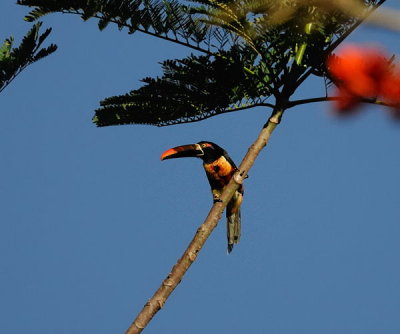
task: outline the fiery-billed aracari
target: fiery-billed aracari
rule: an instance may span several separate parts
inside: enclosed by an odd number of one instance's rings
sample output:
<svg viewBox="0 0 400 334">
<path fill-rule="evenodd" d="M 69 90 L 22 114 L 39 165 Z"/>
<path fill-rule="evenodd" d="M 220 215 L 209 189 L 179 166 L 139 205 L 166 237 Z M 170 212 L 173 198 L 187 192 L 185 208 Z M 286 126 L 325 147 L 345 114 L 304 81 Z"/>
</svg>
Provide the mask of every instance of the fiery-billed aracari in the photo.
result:
<svg viewBox="0 0 400 334">
<path fill-rule="evenodd" d="M 165 151 L 161 156 L 161 160 L 185 157 L 197 157 L 202 159 L 204 168 L 211 187 L 214 202 L 220 201 L 219 197 L 222 193 L 223 189 L 229 182 L 236 170 L 236 166 L 226 151 L 216 144 L 211 142 L 202 141 L 196 144 L 178 146 Z M 240 239 L 241 220 L 240 211 L 240 207 L 243 197 L 243 186 L 241 185 L 227 205 L 226 213 L 227 221 L 228 254 L 232 251 L 233 245 L 238 243 Z"/>
</svg>

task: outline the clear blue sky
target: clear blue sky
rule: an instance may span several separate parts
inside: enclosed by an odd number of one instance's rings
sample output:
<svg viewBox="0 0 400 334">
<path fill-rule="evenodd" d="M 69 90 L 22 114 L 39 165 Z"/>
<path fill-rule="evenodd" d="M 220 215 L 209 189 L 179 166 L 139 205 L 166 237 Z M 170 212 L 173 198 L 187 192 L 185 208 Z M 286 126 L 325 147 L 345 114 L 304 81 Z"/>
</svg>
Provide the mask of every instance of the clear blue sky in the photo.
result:
<svg viewBox="0 0 400 334">
<path fill-rule="evenodd" d="M 225 148 L 236 162 L 240 161 L 268 116 L 268 110 L 256 109 L 218 116 L 199 123 L 169 127 L 131 126 L 97 128 L 90 122 L 99 100 L 139 87 L 141 77 L 160 74 L 159 62 L 167 58 L 184 57 L 190 51 L 144 35 L 128 35 L 112 26 L 100 33 L 94 20 L 84 23 L 77 17 L 53 15 L 46 18 L 44 27 L 54 27 L 49 39 L 60 47 L 55 54 L 30 67 L 0 94 L 0 334 L 30 333 L 51 334 L 123 333 L 182 253 L 210 208 L 211 193 L 199 159 L 182 159 L 160 162 L 159 157 L 164 150 L 177 145 L 211 139 Z M 288 112 L 246 180 L 242 217 L 242 240 L 229 257 L 226 252 L 225 222 L 221 222 L 182 282 L 145 332 L 149 334 L 252 333 L 297 334 L 395 334 L 400 333 L 400 209 L 399 200 L 400 178 L 400 124 L 393 123 L 380 107 L 369 108 L 355 118 L 340 121 L 330 116 L 328 103 L 300 106 Z M 28 10 L 3 0 L 0 5 L 0 40 L 13 34 L 18 44 L 30 25 L 21 19 Z M 365 27 L 353 34 L 349 40 L 378 42 L 392 52 L 400 54 L 399 33 Z M 310 82 L 299 96 L 304 98 L 324 95 L 320 82 Z"/>
</svg>

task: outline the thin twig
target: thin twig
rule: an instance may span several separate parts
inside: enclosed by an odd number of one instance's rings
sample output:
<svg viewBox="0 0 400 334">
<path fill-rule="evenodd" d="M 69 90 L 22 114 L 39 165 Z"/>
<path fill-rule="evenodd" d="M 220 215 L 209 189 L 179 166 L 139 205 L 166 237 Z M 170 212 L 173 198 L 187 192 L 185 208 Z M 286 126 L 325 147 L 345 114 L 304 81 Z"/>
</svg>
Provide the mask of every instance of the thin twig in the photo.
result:
<svg viewBox="0 0 400 334">
<path fill-rule="evenodd" d="M 312 103 L 320 102 L 333 101 L 337 101 L 343 99 L 342 97 L 334 96 L 330 97 L 323 97 L 304 99 L 297 100 L 288 102 L 287 109 L 291 108 L 298 105 Z M 389 107 L 397 107 L 397 105 L 392 104 L 384 102 L 385 101 L 378 100 L 375 98 L 360 98 L 360 102 L 365 103 L 377 105 L 381 105 Z"/>
<path fill-rule="evenodd" d="M 222 202 L 216 202 L 213 206 L 204 222 L 198 229 L 193 239 L 181 257 L 172 269 L 170 273 L 166 278 L 150 300 L 146 304 L 126 332 L 126 334 L 134 334 L 141 333 L 154 316 L 163 306 L 169 296 L 181 281 L 184 275 L 196 258 L 212 231 L 216 227 L 227 204 L 235 192 L 246 177 L 248 172 L 253 165 L 258 155 L 268 142 L 271 135 L 274 130 L 279 123 L 284 110 L 275 110 L 259 134 L 258 138 L 250 147 L 248 151 L 234 176 L 224 190 L 220 198 Z"/>
</svg>

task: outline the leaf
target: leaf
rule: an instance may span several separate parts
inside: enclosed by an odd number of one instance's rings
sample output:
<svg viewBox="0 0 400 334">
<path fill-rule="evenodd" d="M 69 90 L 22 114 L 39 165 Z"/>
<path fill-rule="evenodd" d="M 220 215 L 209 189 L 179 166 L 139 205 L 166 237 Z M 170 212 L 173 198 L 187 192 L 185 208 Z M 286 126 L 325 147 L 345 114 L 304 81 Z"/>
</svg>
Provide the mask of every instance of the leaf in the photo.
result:
<svg viewBox="0 0 400 334">
<path fill-rule="evenodd" d="M 173 0 L 18 0 L 18 4 L 33 7 L 27 19 L 35 19 L 54 12 L 77 14 L 84 20 L 97 18 L 100 31 L 112 22 L 120 29 L 127 28 L 129 33 L 140 32 L 182 45 L 200 52 L 203 56 L 192 56 L 182 59 L 162 62 L 163 74 L 160 78 L 144 78 L 144 86 L 127 94 L 104 99 L 93 121 L 99 126 L 135 123 L 141 124 L 166 125 L 196 121 L 232 110 L 242 109 L 262 102 L 271 96 L 284 108 L 298 87 L 311 75 L 326 77 L 325 57 L 363 20 L 342 11 L 335 2 L 307 0 L 194 0 L 190 2 Z M 362 0 L 361 5 L 368 10 L 380 5 L 385 0 Z"/>
<path fill-rule="evenodd" d="M 190 47 L 197 48 L 203 48 L 205 51 L 210 49 L 211 44 L 207 34 L 209 31 L 212 37 L 214 32 L 220 32 L 221 28 L 208 26 L 208 25 L 199 21 L 196 16 L 190 13 L 190 8 L 186 3 L 175 0 L 121 0 L 117 1 L 109 0 L 60 0 L 56 1 L 52 0 L 18 0 L 16 4 L 32 7 L 34 7 L 25 18 L 28 21 L 34 21 L 46 15 L 57 12 L 63 13 L 78 14 L 85 21 L 91 18 L 95 18 L 99 19 L 98 25 L 100 30 L 104 29 L 111 23 L 117 24 L 119 29 L 127 28 L 129 33 L 133 33 L 139 31 L 158 36 L 171 41 L 179 41 Z M 223 45 L 213 44 L 215 49 L 221 49 L 226 46 L 230 47 L 234 44 L 234 36 L 230 40 L 231 44 L 228 46 L 225 40 Z"/>
<path fill-rule="evenodd" d="M 47 29 L 44 33 L 40 35 L 39 32 L 42 23 L 38 22 L 32 26 L 32 27 L 23 38 L 21 43 L 18 47 L 12 48 L 14 41 L 12 37 L 6 39 L 2 46 L 0 48 L 0 92 L 27 66 L 53 53 L 57 49 L 56 45 L 52 44 L 46 48 L 39 49 L 41 45 L 51 32 L 51 29 Z"/>
<path fill-rule="evenodd" d="M 122 124 L 149 124 L 161 126 L 196 121 L 232 110 L 249 106 L 256 103 L 255 97 L 262 96 L 266 100 L 270 95 L 269 83 L 264 81 L 264 76 L 255 75 L 256 71 L 262 70 L 254 65 L 254 71 L 246 71 L 243 65 L 251 66 L 255 58 L 252 49 L 240 50 L 234 48 L 228 52 L 222 53 L 218 56 L 196 56 L 192 55 L 186 58 L 178 60 L 167 60 L 162 63 L 164 75 L 160 78 L 143 78 L 144 86 L 127 94 L 113 97 L 103 100 L 93 120 L 99 126 Z"/>
<path fill-rule="evenodd" d="M 0 61 L 2 61 L 7 59 L 10 57 L 10 53 L 12 46 L 13 42 L 13 38 L 11 35 L 9 38 L 5 40 L 3 44 L 0 48 Z"/>
</svg>

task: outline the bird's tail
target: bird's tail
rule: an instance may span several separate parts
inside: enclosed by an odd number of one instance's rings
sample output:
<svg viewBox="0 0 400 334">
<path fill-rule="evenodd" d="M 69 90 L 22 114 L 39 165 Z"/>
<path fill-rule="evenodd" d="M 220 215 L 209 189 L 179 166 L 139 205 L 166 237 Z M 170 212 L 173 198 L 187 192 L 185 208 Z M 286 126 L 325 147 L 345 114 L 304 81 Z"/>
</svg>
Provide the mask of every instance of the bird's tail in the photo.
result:
<svg viewBox="0 0 400 334">
<path fill-rule="evenodd" d="M 234 211 L 235 212 L 230 212 L 229 208 L 228 206 L 227 213 L 227 232 L 228 248 L 228 252 L 229 254 L 232 250 L 234 245 L 235 244 L 239 243 L 240 239 L 241 229 L 241 221 L 240 208 Z"/>
</svg>

